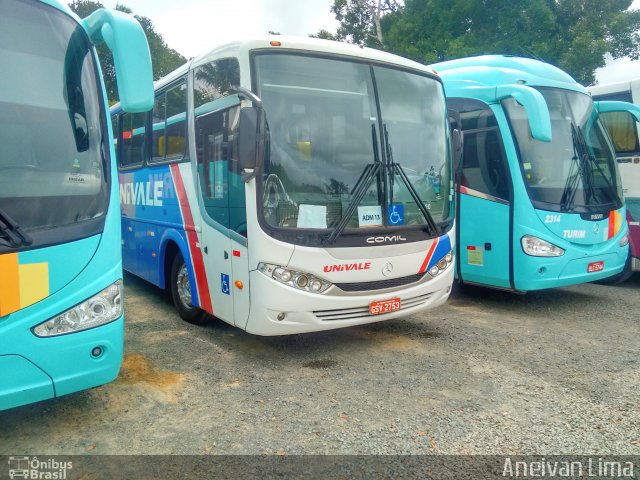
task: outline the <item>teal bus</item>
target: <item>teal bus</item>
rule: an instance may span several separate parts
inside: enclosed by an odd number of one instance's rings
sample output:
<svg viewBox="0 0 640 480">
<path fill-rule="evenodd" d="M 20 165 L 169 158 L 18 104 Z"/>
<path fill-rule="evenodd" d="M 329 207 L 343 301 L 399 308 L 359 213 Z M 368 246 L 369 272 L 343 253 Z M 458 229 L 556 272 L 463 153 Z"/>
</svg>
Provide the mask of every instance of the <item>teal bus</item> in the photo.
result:
<svg viewBox="0 0 640 480">
<path fill-rule="evenodd" d="M 462 131 L 464 144 L 456 170 L 456 204 L 458 224 L 456 276 L 460 282 L 522 292 L 564 286 L 603 279 L 620 273 L 624 267 L 628 252 L 628 233 L 620 179 L 614 149 L 599 117 L 603 111 L 626 110 L 638 116 L 638 108 L 622 102 L 593 102 L 587 91 L 565 72 L 549 64 L 533 59 L 494 55 L 488 55 L 448 61 L 432 65 L 443 79 L 452 126 Z"/>
<path fill-rule="evenodd" d="M 124 331 L 123 320 L 120 215 L 117 175 L 105 90 L 94 43 L 105 42 L 113 54 L 122 108 L 133 113 L 149 110 L 153 104 L 153 85 L 150 55 L 144 32 L 137 21 L 124 13 L 100 9 L 82 21 L 58 0 L 2 0 L 0 8 L 0 224 L 0 410 L 60 396 L 107 383 L 117 376 L 122 360 Z"/>
</svg>

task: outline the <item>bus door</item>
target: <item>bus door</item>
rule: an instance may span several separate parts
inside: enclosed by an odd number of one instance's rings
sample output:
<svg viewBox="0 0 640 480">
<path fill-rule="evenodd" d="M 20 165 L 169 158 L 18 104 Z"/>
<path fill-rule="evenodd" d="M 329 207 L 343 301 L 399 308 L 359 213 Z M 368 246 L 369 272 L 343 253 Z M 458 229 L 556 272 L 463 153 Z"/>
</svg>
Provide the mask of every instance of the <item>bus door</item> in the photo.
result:
<svg viewBox="0 0 640 480">
<path fill-rule="evenodd" d="M 196 223 L 200 222 L 202 251 L 213 303 L 214 315 L 234 325 L 245 327 L 249 312 L 249 280 L 246 232 L 246 215 L 244 191 L 244 183 L 233 157 L 234 141 L 241 106 L 237 103 L 232 106 L 196 115 L 195 126 L 197 154 L 197 180 L 201 204 L 203 211 Z"/>
<path fill-rule="evenodd" d="M 457 190 L 458 226 L 458 238 L 457 275 L 462 282 L 486 284 L 504 288 L 512 288 L 510 277 L 511 252 L 510 245 L 511 195 L 511 180 L 502 139 L 495 116 L 489 106 L 482 102 L 468 99 L 450 99 L 450 105 L 458 103 L 464 139 L 463 147 L 462 164 L 458 169 Z"/>
</svg>

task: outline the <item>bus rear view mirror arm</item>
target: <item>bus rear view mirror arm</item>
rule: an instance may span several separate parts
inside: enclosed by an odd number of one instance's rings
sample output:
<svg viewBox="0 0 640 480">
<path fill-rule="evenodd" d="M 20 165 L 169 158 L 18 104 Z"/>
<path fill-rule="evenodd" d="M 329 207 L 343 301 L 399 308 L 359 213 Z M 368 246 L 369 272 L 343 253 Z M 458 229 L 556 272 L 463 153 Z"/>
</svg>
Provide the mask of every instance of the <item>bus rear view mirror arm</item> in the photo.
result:
<svg viewBox="0 0 640 480">
<path fill-rule="evenodd" d="M 83 26 L 94 43 L 106 43 L 113 55 L 120 102 L 124 111 L 136 113 L 151 110 L 154 100 L 153 81 L 151 65 L 151 58 L 144 31 L 138 22 L 132 16 L 122 12 L 99 9 L 82 21 Z"/>
<path fill-rule="evenodd" d="M 525 108 L 529 122 L 532 137 L 537 140 L 547 142 L 552 141 L 552 132 L 550 116 L 546 102 L 540 92 L 530 87 L 522 85 L 501 85 L 496 87 L 496 100 L 499 101 L 511 97 Z"/>
<path fill-rule="evenodd" d="M 640 107 L 636 105 L 627 102 L 619 101 L 595 101 L 594 104 L 595 108 L 598 113 L 617 112 L 627 112 L 634 117 L 636 121 L 640 122 Z"/>
<path fill-rule="evenodd" d="M 534 139 L 545 142 L 550 142 L 552 138 L 552 133 L 551 122 L 548 108 L 543 96 L 540 92 L 530 87 L 523 85 L 500 85 L 495 87 L 477 87 L 473 88 L 475 96 L 488 103 L 494 103 L 511 97 L 524 107 L 529 122 L 531 134 Z"/>
</svg>

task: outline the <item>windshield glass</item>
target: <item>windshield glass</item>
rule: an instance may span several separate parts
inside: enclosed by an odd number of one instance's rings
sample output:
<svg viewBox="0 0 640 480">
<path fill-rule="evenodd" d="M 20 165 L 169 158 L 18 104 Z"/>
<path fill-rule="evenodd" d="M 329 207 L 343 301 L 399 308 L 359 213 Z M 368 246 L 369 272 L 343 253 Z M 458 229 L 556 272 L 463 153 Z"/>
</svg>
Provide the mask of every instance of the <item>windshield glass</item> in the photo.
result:
<svg viewBox="0 0 640 480">
<path fill-rule="evenodd" d="M 101 217 L 106 210 L 108 186 L 103 171 L 103 162 L 108 166 L 100 121 L 102 99 L 98 95 L 99 83 L 89 40 L 80 26 L 68 16 L 54 8 L 34 2 L 4 0 L 0 6 L 0 139 L 0 216 L 6 219 L 0 227 L 0 247 L 21 247 L 7 232 L 7 217 L 36 240 L 30 246 L 54 241 L 50 234 L 48 240 L 38 235 L 36 231 L 51 231 L 58 227 L 70 226 Z M 95 233 L 83 226 L 83 231 L 68 234 L 86 236 Z M 55 241 L 68 241 L 74 238 L 57 236 Z"/>
<path fill-rule="evenodd" d="M 555 211 L 589 212 L 594 210 L 615 209 L 622 206 L 620 182 L 614 152 L 602 125 L 593 107 L 593 102 L 587 94 L 553 88 L 539 88 L 547 103 L 552 124 L 552 142 L 537 141 L 531 137 L 529 123 L 524 108 L 511 98 L 503 101 L 516 141 L 520 154 L 519 158 L 524 180 L 531 199 L 537 208 Z"/>
<path fill-rule="evenodd" d="M 441 84 L 429 76 L 364 63 L 292 54 L 263 54 L 255 57 L 257 91 L 263 102 L 267 118 L 270 140 L 262 177 L 262 213 L 268 226 L 278 229 L 310 229 L 330 231 L 339 225 L 352 235 L 373 228 L 391 229 L 414 228 L 435 236 L 433 225 L 449 219 L 449 158 L 444 97 Z"/>
</svg>

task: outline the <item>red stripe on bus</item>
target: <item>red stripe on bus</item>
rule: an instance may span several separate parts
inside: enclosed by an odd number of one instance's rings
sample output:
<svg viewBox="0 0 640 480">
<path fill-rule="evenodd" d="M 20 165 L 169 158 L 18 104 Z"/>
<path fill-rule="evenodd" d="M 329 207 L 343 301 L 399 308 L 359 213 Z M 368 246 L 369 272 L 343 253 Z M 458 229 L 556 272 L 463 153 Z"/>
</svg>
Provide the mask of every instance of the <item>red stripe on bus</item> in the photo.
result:
<svg viewBox="0 0 640 480">
<path fill-rule="evenodd" d="M 200 308 L 213 315 L 213 310 L 211 302 L 209 289 L 201 250 L 198 245 L 198 239 L 194 224 L 192 215 L 181 174 L 177 163 L 170 166 L 172 172 L 180 209 L 182 213 L 185 231 L 188 239 L 190 253 L 194 269 L 199 297 Z"/>
<path fill-rule="evenodd" d="M 419 271 L 419 273 L 423 273 L 425 272 L 438 243 L 439 243 L 439 238 L 436 238 L 431 245 L 427 254 Z"/>
</svg>

